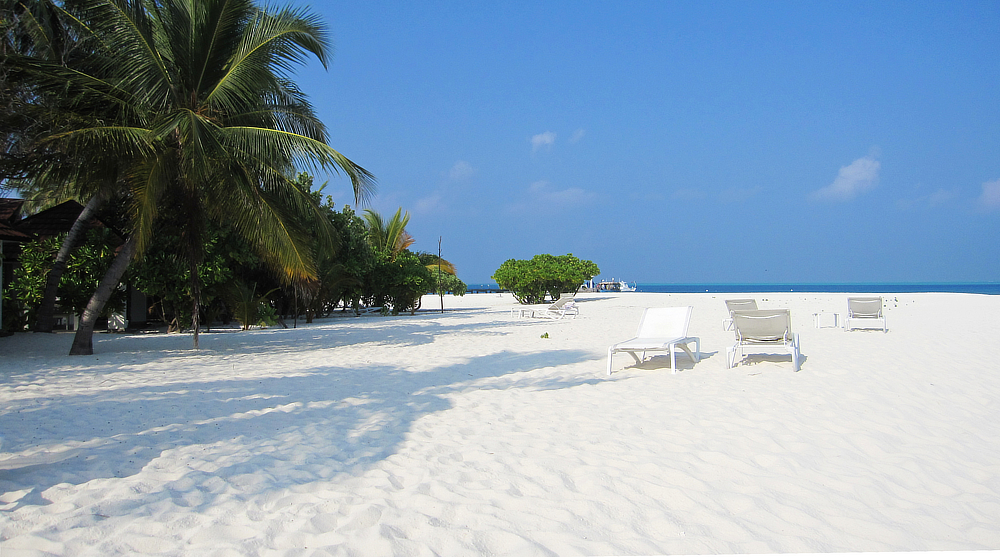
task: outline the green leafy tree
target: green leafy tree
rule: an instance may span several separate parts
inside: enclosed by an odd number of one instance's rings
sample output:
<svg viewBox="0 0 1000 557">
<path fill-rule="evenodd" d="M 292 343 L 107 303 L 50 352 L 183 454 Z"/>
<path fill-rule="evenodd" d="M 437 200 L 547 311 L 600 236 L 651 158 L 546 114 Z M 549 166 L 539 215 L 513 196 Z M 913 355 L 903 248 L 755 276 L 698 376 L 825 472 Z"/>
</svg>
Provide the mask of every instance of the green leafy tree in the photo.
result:
<svg viewBox="0 0 1000 557">
<path fill-rule="evenodd" d="M 97 72 L 94 39 L 74 13 L 85 3 L 80 0 L 34 0 L 30 2 L 6 1 L 0 3 L 0 147 L 0 179 L 17 189 L 26 200 L 25 210 L 36 211 L 69 199 L 80 199 L 85 208 L 63 241 L 49 269 L 43 297 L 35 313 L 34 331 L 51 332 L 58 286 L 72 250 L 85 240 L 86 224 L 121 185 L 118 168 L 126 155 L 122 153 L 106 156 L 99 152 L 74 151 L 57 148 L 48 140 L 86 124 L 79 116 L 82 112 L 105 119 L 114 119 L 119 107 L 89 93 L 88 87 L 73 86 L 64 80 L 50 78 L 54 70 L 65 73 L 75 69 Z"/>
<path fill-rule="evenodd" d="M 52 83 L 86 91 L 88 101 L 98 97 L 117 112 L 95 112 L 90 104 L 79 108 L 73 128 L 44 138 L 50 148 L 70 155 L 119 161 L 131 201 L 131 228 L 129 237 L 89 304 L 70 353 L 91 354 L 93 323 L 135 253 L 143 253 L 155 240 L 155 224 L 164 206 L 176 206 L 183 220 L 181 240 L 189 273 L 193 340 L 197 348 L 202 286 L 199 267 L 204 257 L 205 234 L 208 221 L 224 223 L 246 239 L 268 263 L 290 281 L 315 279 L 317 273 L 307 233 L 301 225 L 301 215 L 318 210 L 312 198 L 294 186 L 294 166 L 310 164 L 344 171 L 350 177 L 358 201 L 373 192 L 373 176 L 326 144 L 326 131 L 303 94 L 285 74 L 311 54 L 326 65 L 329 51 L 325 30 L 317 18 L 304 9 L 259 7 L 250 0 L 82 0 L 74 3 L 74 17 L 85 24 L 80 32 L 90 35 L 98 64 L 70 68 L 44 60 L 24 64 Z"/>
<path fill-rule="evenodd" d="M 407 310 L 412 314 L 419 308 L 422 295 L 433 290 L 433 280 L 430 272 L 417 256 L 408 250 L 401 251 L 393 255 L 386 250 L 375 250 L 376 263 L 366 285 L 369 289 L 367 300 L 370 305 L 388 308 L 394 316 Z"/>
<path fill-rule="evenodd" d="M 121 243 L 109 230 L 101 228 L 88 231 L 84 244 L 74 250 L 66 263 L 66 270 L 60 275 L 59 292 L 59 305 L 77 315 L 83 312 L 96 286 L 114 259 L 116 249 Z M 63 242 L 63 234 L 23 245 L 18 267 L 14 270 L 14 278 L 7 290 L 16 303 L 10 308 L 12 321 L 8 330 L 23 330 L 26 325 L 34 322 L 36 313 L 42 302 L 48 274 L 56 254 Z M 121 312 L 124 308 L 124 291 L 117 288 L 104 309 L 103 318 L 113 312 Z M 5 318 L 9 315 L 5 309 Z"/>
<path fill-rule="evenodd" d="M 424 252 L 420 252 L 416 254 L 431 274 L 432 282 L 432 289 L 428 293 L 442 294 L 445 293 L 451 293 L 455 295 L 462 296 L 467 292 L 467 285 L 456 276 L 456 271 L 454 265 L 434 254 Z"/>
<path fill-rule="evenodd" d="M 582 284 L 600 273 L 598 266 L 589 260 L 582 260 L 570 254 L 558 256 L 539 254 L 528 260 L 509 259 L 502 264 L 492 276 L 500 288 L 509 290 L 521 304 L 532 304 L 543 303 L 547 294 L 555 301 L 564 292 L 576 292 Z"/>
<path fill-rule="evenodd" d="M 190 286 L 190 270 L 184 255 L 184 247 L 180 239 L 181 233 L 171 221 L 165 220 L 158 225 L 156 232 L 158 241 L 133 262 L 125 277 L 131 285 L 148 296 L 152 315 L 157 316 L 168 328 L 168 332 L 180 332 L 186 323 L 191 323 Z M 199 264 L 198 272 L 202 283 L 202 302 L 200 309 L 204 322 L 209 324 L 226 313 L 224 304 L 228 297 L 231 285 L 242 275 L 248 274 L 247 270 L 259 267 L 262 263 L 249 246 L 233 233 L 212 224 L 205 235 L 204 256 Z"/>
</svg>

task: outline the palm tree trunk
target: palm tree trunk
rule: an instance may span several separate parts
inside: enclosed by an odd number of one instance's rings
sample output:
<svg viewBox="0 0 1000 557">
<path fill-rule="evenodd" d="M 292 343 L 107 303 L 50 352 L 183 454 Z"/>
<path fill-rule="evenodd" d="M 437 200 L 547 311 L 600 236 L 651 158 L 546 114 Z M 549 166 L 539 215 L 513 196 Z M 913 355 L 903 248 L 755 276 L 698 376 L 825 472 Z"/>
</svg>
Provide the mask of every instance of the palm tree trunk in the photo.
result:
<svg viewBox="0 0 1000 557">
<path fill-rule="evenodd" d="M 38 309 L 33 330 L 37 332 L 52 332 L 54 323 L 55 302 L 61 277 L 66 268 L 69 256 L 76 245 L 81 242 L 86 231 L 86 224 L 91 218 L 104 201 L 104 194 L 95 194 L 88 202 L 68 232 L 56 257 L 52 267 L 47 277 L 45 290 L 42 302 Z"/>
<path fill-rule="evenodd" d="M 70 351 L 69 355 L 93 355 L 93 347 L 92 338 L 96 321 L 111 297 L 113 291 L 118 285 L 136 250 L 136 236 L 132 234 L 121 248 L 89 302 L 83 314 Z"/>
<path fill-rule="evenodd" d="M 197 350 L 199 347 L 200 306 L 200 278 L 198 270 L 198 264 L 195 260 L 192 254 L 189 258 L 191 284 L 192 312 L 193 346 Z"/>
</svg>

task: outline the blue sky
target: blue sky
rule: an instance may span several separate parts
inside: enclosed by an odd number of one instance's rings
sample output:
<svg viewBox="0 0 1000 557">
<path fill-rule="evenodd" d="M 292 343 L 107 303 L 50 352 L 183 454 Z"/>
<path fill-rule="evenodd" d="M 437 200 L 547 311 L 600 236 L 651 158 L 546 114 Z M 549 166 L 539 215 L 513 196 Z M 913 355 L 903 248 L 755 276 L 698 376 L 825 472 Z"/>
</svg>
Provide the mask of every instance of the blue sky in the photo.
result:
<svg viewBox="0 0 1000 557">
<path fill-rule="evenodd" d="M 390 216 L 399 206 L 412 215 L 408 230 L 416 239 L 415 249 L 434 252 L 442 236 L 444 253 L 467 283 L 484 283 L 505 259 L 569 253 L 598 263 L 604 276 L 640 282 L 698 283 L 1000 281 L 1000 2 L 327 2 L 311 3 L 329 27 L 336 51 L 328 71 L 313 63 L 297 72 L 297 79 L 329 129 L 331 145 L 378 176 L 379 190 L 370 207 Z M 352 202 L 345 178 L 319 174 L 316 180 L 340 203 Z"/>
</svg>

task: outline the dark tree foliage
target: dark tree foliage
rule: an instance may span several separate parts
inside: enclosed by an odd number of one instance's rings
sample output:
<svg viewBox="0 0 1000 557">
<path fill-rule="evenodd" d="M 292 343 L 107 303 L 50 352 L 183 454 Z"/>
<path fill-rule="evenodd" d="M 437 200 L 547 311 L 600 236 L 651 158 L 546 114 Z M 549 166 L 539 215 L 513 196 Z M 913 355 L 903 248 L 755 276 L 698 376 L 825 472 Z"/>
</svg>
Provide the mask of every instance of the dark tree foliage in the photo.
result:
<svg viewBox="0 0 1000 557">
<path fill-rule="evenodd" d="M 34 321 L 36 311 L 42 300 L 47 275 L 63 239 L 61 235 L 34 241 L 23 245 L 12 283 L 5 288 L 5 305 L 4 309 L 5 331 L 21 331 Z M 96 286 L 114 259 L 116 249 L 121 243 L 120 239 L 106 228 L 91 229 L 86 236 L 86 241 L 71 254 L 59 284 L 59 306 L 65 311 L 79 315 L 86 306 Z M 104 310 L 103 316 L 123 311 L 125 301 L 124 288 L 118 288 Z"/>
</svg>

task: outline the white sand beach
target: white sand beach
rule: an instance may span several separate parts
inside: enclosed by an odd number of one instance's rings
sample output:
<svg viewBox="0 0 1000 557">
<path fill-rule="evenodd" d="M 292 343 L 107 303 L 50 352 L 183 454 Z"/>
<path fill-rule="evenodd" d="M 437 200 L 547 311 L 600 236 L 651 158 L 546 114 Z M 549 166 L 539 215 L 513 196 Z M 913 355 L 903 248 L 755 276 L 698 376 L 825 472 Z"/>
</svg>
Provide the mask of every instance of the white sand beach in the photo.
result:
<svg viewBox="0 0 1000 557">
<path fill-rule="evenodd" d="M 624 555 L 972 550 L 1000 549 L 1000 296 L 884 293 L 889 333 L 813 327 L 813 312 L 845 312 L 847 294 L 620 294 L 580 294 L 580 317 L 558 321 L 511 318 L 511 295 L 478 294 L 446 299 L 447 312 L 399 316 L 332 317 L 292 329 L 204 332 L 199 351 L 192 350 L 190 335 L 96 335 L 94 356 L 67 357 L 72 334 L 20 334 L 0 339 L 0 556 L 226 555 Z M 755 297 L 762 308 L 789 308 L 803 348 L 802 371 L 794 373 L 789 357 L 763 357 L 727 370 L 726 351 L 734 334 L 723 330 L 724 298 Z M 676 375 L 663 355 L 635 367 L 627 354 L 615 358 L 615 374 L 605 375 L 607 347 L 632 336 L 644 307 L 694 306 L 689 334 L 700 337 L 703 357 L 697 364 L 680 355 Z M 439 307 L 431 296 L 423 308 Z"/>
</svg>

